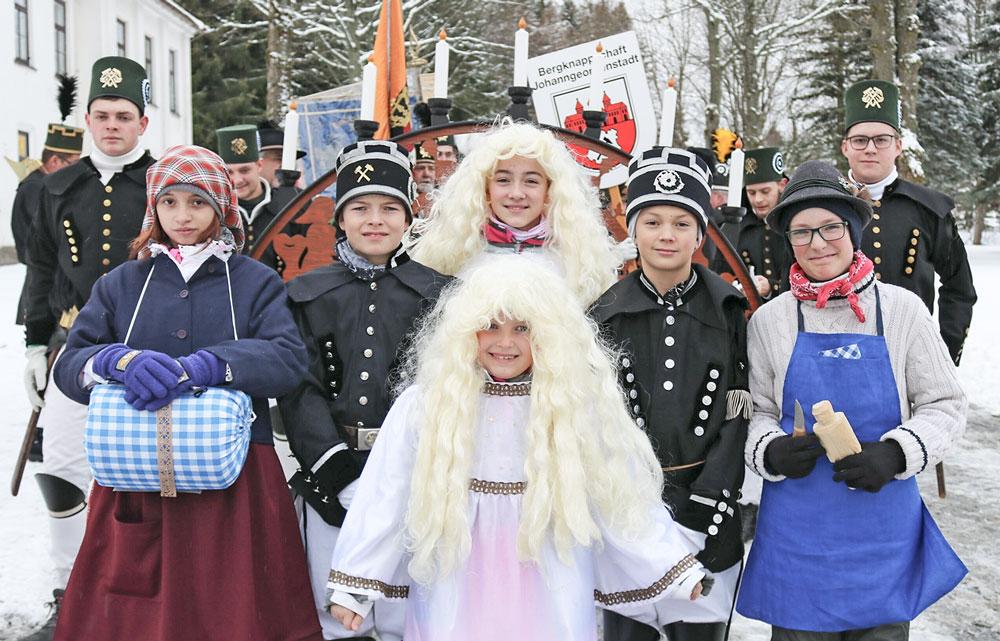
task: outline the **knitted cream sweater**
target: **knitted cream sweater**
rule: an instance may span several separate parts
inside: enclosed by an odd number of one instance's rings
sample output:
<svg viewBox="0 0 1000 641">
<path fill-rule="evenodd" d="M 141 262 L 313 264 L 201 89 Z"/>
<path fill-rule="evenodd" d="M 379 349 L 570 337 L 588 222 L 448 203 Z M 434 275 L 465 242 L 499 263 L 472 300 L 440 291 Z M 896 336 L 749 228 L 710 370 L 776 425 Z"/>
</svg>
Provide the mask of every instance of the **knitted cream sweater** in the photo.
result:
<svg viewBox="0 0 1000 641">
<path fill-rule="evenodd" d="M 895 478 L 905 480 L 939 461 L 965 430 L 967 400 L 937 327 L 921 300 L 911 292 L 896 286 L 878 283 L 864 289 L 859 296 L 867 322 L 860 323 L 845 299 L 830 300 L 824 310 L 816 309 L 815 302 L 803 301 L 802 308 L 806 331 L 818 333 L 843 333 L 876 334 L 876 309 L 874 288 L 878 287 L 881 296 L 885 338 L 896 383 L 903 424 L 881 436 L 881 440 L 892 439 L 899 443 L 905 455 L 906 469 Z M 767 480 L 780 481 L 786 477 L 770 475 L 764 468 L 764 453 L 770 441 L 785 434 L 779 424 L 785 374 L 797 336 L 796 299 L 787 291 L 760 308 L 751 318 L 748 330 L 748 360 L 750 364 L 750 386 L 754 402 L 754 413 L 750 423 L 745 455 L 746 465 Z"/>
</svg>

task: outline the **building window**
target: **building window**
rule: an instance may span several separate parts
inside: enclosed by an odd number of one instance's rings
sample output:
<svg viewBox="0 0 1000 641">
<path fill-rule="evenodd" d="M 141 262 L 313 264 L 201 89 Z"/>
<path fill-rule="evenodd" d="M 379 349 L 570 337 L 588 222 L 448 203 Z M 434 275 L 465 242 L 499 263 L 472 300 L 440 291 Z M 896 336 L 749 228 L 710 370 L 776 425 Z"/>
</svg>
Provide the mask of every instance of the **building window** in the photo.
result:
<svg viewBox="0 0 1000 641">
<path fill-rule="evenodd" d="M 15 8 L 15 50 L 16 52 L 15 61 L 25 64 L 30 64 L 28 0 L 15 0 L 14 4 Z"/>
<path fill-rule="evenodd" d="M 64 0 L 55 0 L 54 5 L 55 52 L 56 70 L 57 74 L 64 75 L 67 69 L 66 34 L 66 5 Z"/>
<path fill-rule="evenodd" d="M 150 88 L 150 96 L 149 101 L 151 105 L 154 101 L 152 89 L 154 85 L 153 68 L 153 39 L 149 36 L 145 36 L 144 43 L 145 65 L 145 69 Z"/>
<path fill-rule="evenodd" d="M 117 45 L 117 55 L 122 56 L 126 56 L 126 23 L 120 19 L 116 21 Z"/>
<path fill-rule="evenodd" d="M 172 113 L 178 113 L 177 96 L 177 71 L 176 52 L 173 50 L 169 50 L 169 67 L 168 72 L 169 76 L 168 80 L 169 84 L 169 108 Z"/>
<path fill-rule="evenodd" d="M 18 159 L 20 161 L 30 156 L 29 139 L 29 133 L 22 131 L 17 131 Z"/>
</svg>

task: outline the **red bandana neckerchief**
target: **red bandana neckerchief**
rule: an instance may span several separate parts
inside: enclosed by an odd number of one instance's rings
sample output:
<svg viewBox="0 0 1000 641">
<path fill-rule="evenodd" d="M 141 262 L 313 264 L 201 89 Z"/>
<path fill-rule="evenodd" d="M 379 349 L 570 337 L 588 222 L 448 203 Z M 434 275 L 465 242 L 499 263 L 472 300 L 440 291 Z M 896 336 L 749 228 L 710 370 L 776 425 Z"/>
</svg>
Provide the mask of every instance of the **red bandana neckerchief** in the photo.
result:
<svg viewBox="0 0 1000 641">
<path fill-rule="evenodd" d="M 491 215 L 484 226 L 484 232 L 487 242 L 492 245 L 501 245 L 541 247 L 547 238 L 549 230 L 546 218 L 543 216 L 537 225 L 527 230 L 521 230 L 508 225 Z"/>
<path fill-rule="evenodd" d="M 792 293 L 797 300 L 804 301 L 816 301 L 816 309 L 823 309 L 826 305 L 831 296 L 846 297 L 852 310 L 860 322 L 865 323 L 865 315 L 859 304 L 859 297 L 855 290 L 855 286 L 869 277 L 874 268 L 874 263 L 860 250 L 855 252 L 854 259 L 845 275 L 832 281 L 819 285 L 810 281 L 797 262 L 792 264 L 789 274 Z"/>
</svg>

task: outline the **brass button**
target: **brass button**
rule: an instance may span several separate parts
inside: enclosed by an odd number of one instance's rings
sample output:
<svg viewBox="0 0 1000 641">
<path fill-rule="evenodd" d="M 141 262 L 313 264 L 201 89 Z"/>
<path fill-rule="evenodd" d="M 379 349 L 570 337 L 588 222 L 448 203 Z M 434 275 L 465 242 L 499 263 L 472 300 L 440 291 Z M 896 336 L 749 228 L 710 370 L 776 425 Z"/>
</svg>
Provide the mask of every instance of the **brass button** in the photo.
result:
<svg viewBox="0 0 1000 641">
<path fill-rule="evenodd" d="M 105 213 L 102 217 L 102 219 L 106 222 L 110 221 L 111 219 L 112 218 L 110 213 Z"/>
<path fill-rule="evenodd" d="M 914 268 L 907 266 L 904 271 L 908 275 L 912 274 Z"/>
<path fill-rule="evenodd" d="M 67 241 L 70 245 L 75 245 L 76 243 L 76 242 L 75 238 L 71 237 L 69 237 Z"/>
<path fill-rule="evenodd" d="M 71 259 L 74 263 L 79 261 L 79 257 L 77 255 L 73 255 L 72 257 L 71 255 Z"/>
<path fill-rule="evenodd" d="M 906 261 L 908 264 L 912 264 L 915 262 L 915 258 L 912 256 L 908 256 L 910 257 L 907 257 Z"/>
<path fill-rule="evenodd" d="M 881 274 L 880 272 L 876 272 L 876 279 L 881 280 L 882 278 Z"/>
<path fill-rule="evenodd" d="M 873 219 L 876 220 L 880 220 L 880 214 L 876 213 L 873 214 Z"/>
<path fill-rule="evenodd" d="M 765 275 L 767 276 L 771 276 L 772 274 L 772 270 L 768 269 L 765 270 Z"/>
<path fill-rule="evenodd" d="M 873 258 L 875 264 L 881 264 L 881 257 L 876 256 L 874 259 Z"/>
<path fill-rule="evenodd" d="M 771 259 L 769 258 L 765 258 L 764 261 L 766 263 L 770 263 L 771 261 Z"/>
<path fill-rule="evenodd" d="M 872 228 L 873 233 L 877 234 L 880 233 L 880 228 L 877 226 L 876 226 Z"/>
<path fill-rule="evenodd" d="M 102 246 L 102 250 L 105 251 L 110 251 L 111 247 L 110 243 L 103 243 Z"/>
<path fill-rule="evenodd" d="M 881 205 L 881 201 L 880 199 L 878 200 L 874 200 L 873 203 L 872 203 L 874 207 L 880 207 Z"/>
<path fill-rule="evenodd" d="M 111 206 L 112 202 L 110 199 L 106 199 L 103 201 L 103 205 L 106 207 L 107 207 Z"/>
<path fill-rule="evenodd" d="M 64 229 L 65 233 L 68 237 L 72 237 L 72 230 L 68 228 Z"/>
<path fill-rule="evenodd" d="M 915 237 L 919 237 L 920 233 L 920 230 L 916 228 L 914 228 L 912 232 L 913 236 Z"/>
<path fill-rule="evenodd" d="M 880 241 L 876 241 L 873 243 L 873 247 L 877 249 L 881 248 L 882 245 Z"/>
<path fill-rule="evenodd" d="M 105 192 L 107 193 L 111 193 L 113 192 L 113 188 L 111 185 L 107 185 L 106 187 L 105 185 Z"/>
<path fill-rule="evenodd" d="M 75 254 L 78 253 L 78 248 L 75 246 L 71 246 L 70 249 L 71 253 Z"/>
<path fill-rule="evenodd" d="M 102 230 L 102 235 L 106 237 L 110 236 L 111 234 L 111 230 L 107 228 L 106 228 Z"/>
<path fill-rule="evenodd" d="M 63 220 L 63 223 L 64 227 L 69 228 L 71 225 L 70 221 L 68 220 Z"/>
<path fill-rule="evenodd" d="M 908 250 L 908 254 L 911 256 L 917 255 L 916 254 L 916 250 L 915 248 L 911 248 Z"/>
<path fill-rule="evenodd" d="M 110 265 L 110 260 L 106 258 L 105 258 L 101 260 L 102 264 L 102 265 L 106 266 Z"/>
<path fill-rule="evenodd" d="M 918 239 L 916 238 L 911 238 L 911 245 L 915 245 L 914 246 L 918 245 Z"/>
</svg>

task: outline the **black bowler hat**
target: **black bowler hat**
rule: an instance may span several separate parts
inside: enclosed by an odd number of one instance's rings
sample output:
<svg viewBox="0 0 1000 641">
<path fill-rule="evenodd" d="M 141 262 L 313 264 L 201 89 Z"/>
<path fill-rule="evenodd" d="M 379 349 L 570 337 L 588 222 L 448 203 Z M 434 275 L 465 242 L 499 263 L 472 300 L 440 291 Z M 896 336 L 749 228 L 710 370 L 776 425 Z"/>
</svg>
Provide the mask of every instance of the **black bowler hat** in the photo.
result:
<svg viewBox="0 0 1000 641">
<path fill-rule="evenodd" d="M 343 207 L 350 199 L 367 194 L 380 194 L 396 198 L 404 205 L 408 220 L 412 220 L 412 202 L 416 196 L 416 189 L 412 176 L 412 168 L 407 151 L 401 146 L 394 142 L 386 140 L 366 140 L 354 143 L 344 148 L 336 159 L 335 166 L 337 174 L 335 219 L 339 219 L 339 215 Z"/>
<path fill-rule="evenodd" d="M 711 209 L 709 184 L 711 172 L 707 163 L 696 154 L 684 149 L 658 146 L 644 152 L 631 161 L 628 168 L 626 218 L 630 231 L 634 226 L 634 219 L 643 208 L 661 204 L 677 206 L 694 214 L 703 233 L 707 226 L 708 213 Z"/>
<path fill-rule="evenodd" d="M 271 120 L 264 120 L 259 122 L 257 126 L 259 135 L 260 145 L 260 151 L 271 150 L 282 150 L 284 142 L 284 131 Z M 304 150 L 296 149 L 296 158 L 300 159 L 308 155 Z"/>
<path fill-rule="evenodd" d="M 856 248 L 860 245 L 861 232 L 871 221 L 873 212 L 871 204 L 867 201 L 856 196 L 851 184 L 832 164 L 822 161 L 815 160 L 806 162 L 799 166 L 786 187 L 778 203 L 769 213 L 765 222 L 773 231 L 782 234 L 786 231 L 792 217 L 804 209 L 811 207 L 821 207 L 831 211 L 849 222 L 849 232 Z"/>
</svg>

